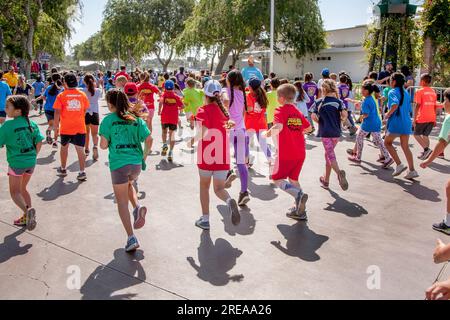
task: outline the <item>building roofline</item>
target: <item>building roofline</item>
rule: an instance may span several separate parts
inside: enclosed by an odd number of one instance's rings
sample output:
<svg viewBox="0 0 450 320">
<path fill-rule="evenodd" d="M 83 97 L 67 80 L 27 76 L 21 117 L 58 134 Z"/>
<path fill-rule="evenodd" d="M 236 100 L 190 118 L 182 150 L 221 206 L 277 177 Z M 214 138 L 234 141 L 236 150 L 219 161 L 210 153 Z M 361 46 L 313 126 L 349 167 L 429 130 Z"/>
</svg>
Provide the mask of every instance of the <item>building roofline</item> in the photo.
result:
<svg viewBox="0 0 450 320">
<path fill-rule="evenodd" d="M 356 28 L 366 27 L 367 29 L 368 25 L 364 24 L 360 25 L 357 25 L 352 27 L 342 28 L 334 29 L 326 30 L 326 32 L 340 31 L 343 30 L 358 29 Z"/>
</svg>

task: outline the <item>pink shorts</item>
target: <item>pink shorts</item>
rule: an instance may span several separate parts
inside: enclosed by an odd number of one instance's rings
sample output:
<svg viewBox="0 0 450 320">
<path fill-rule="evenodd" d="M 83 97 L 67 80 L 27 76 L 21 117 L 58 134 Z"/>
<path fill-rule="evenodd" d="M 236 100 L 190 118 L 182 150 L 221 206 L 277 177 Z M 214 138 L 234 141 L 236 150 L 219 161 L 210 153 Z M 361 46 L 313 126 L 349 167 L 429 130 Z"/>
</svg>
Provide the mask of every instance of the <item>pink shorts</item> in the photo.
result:
<svg viewBox="0 0 450 320">
<path fill-rule="evenodd" d="M 21 177 L 25 175 L 29 176 L 33 175 L 35 167 L 30 168 L 26 168 L 22 169 L 8 167 L 8 171 L 7 175 L 9 176 L 16 177 Z"/>
</svg>

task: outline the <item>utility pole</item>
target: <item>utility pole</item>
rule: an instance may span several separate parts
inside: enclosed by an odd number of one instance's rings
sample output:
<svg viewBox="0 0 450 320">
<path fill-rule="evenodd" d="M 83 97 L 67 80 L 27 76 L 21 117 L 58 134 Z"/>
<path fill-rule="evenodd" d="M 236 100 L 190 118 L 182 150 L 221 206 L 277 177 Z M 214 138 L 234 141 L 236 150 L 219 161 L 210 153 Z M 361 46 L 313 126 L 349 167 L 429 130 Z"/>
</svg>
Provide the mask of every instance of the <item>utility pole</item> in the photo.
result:
<svg viewBox="0 0 450 320">
<path fill-rule="evenodd" d="M 271 12 L 270 31 L 270 65 L 269 70 L 270 68 L 270 73 L 274 72 L 274 37 L 275 17 L 275 0 L 271 0 Z"/>
</svg>

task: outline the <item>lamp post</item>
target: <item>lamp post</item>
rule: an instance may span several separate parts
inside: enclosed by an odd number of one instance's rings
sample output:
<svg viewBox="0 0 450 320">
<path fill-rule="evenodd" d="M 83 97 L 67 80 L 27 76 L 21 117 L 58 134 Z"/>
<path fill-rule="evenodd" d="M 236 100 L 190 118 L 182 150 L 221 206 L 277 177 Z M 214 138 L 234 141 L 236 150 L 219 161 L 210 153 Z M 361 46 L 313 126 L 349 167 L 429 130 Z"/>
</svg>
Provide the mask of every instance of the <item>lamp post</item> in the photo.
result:
<svg viewBox="0 0 450 320">
<path fill-rule="evenodd" d="M 274 34 L 275 14 L 275 0 L 271 0 L 271 12 L 270 31 L 270 65 L 269 70 L 270 68 L 270 73 L 274 72 Z"/>
</svg>

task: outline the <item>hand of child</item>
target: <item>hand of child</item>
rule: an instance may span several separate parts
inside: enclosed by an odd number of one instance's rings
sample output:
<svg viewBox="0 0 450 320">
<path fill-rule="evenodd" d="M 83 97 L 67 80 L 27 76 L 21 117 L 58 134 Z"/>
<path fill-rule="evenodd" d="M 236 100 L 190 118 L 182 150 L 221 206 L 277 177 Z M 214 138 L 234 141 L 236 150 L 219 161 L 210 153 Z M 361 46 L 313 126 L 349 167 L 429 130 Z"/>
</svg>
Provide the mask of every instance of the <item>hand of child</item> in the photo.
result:
<svg viewBox="0 0 450 320">
<path fill-rule="evenodd" d="M 426 291 L 426 299 L 429 300 L 449 300 L 450 298 L 450 278 L 449 280 L 435 284 Z"/>
<path fill-rule="evenodd" d="M 423 162 L 420 164 L 420 166 L 422 169 L 426 169 L 430 164 L 430 163 L 428 160 Z"/>
<path fill-rule="evenodd" d="M 230 120 L 225 124 L 225 126 L 224 127 L 229 130 L 230 129 L 234 128 L 236 124 L 235 123 L 234 121 Z"/>
<path fill-rule="evenodd" d="M 447 246 L 439 239 L 438 238 L 436 248 L 433 255 L 434 261 L 437 264 L 439 264 L 447 261 L 444 256 L 443 258 L 443 249 Z"/>
</svg>

